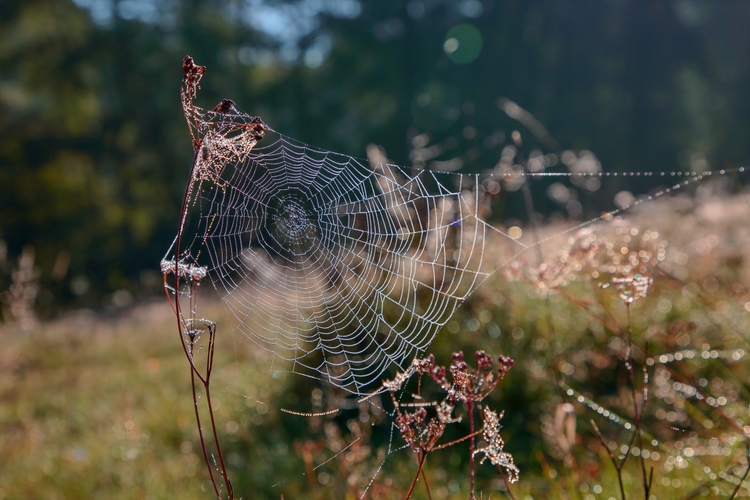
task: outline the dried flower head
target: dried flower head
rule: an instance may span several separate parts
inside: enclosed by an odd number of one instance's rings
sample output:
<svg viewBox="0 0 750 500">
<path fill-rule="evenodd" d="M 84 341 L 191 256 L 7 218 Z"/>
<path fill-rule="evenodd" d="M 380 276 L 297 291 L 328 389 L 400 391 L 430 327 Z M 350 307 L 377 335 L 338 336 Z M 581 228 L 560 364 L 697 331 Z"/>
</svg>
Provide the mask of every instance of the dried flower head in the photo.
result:
<svg viewBox="0 0 750 500">
<path fill-rule="evenodd" d="M 161 271 L 164 276 L 177 272 L 178 276 L 190 281 L 199 282 L 207 276 L 207 267 L 195 265 L 196 264 L 186 263 L 184 259 L 175 264 L 174 258 L 170 259 L 162 259 L 160 266 Z"/>
<path fill-rule="evenodd" d="M 615 286 L 621 300 L 629 305 L 639 298 L 645 298 L 648 292 L 649 288 L 653 283 L 653 279 L 650 277 L 644 276 L 639 273 L 638 274 L 619 277 L 613 277 L 612 282 Z"/>
<path fill-rule="evenodd" d="M 415 358 L 406 370 L 397 374 L 393 379 L 383 381 L 383 388 L 390 392 L 397 414 L 396 425 L 406 442 L 415 450 L 431 450 L 448 424 L 460 422 L 462 417 L 454 417 L 453 413 L 457 402 L 480 402 L 492 391 L 515 362 L 507 356 L 498 357 L 498 371 L 493 371 L 494 362 L 490 355 L 481 350 L 474 353 L 477 364 L 476 369 L 471 368 L 464 360 L 464 354 L 459 351 L 452 354 L 452 363 L 448 369 L 443 366 L 436 366 L 434 356 L 430 355 L 423 359 Z M 426 402 L 421 395 L 421 376 L 428 373 L 446 394 L 442 401 Z M 403 402 L 396 397 L 396 393 L 404 389 L 405 385 L 415 374 L 419 376 L 418 391 L 413 397 L 417 402 Z M 428 420 L 426 407 L 435 407 L 436 417 Z"/>
<path fill-rule="evenodd" d="M 486 445 L 475 449 L 473 456 L 480 454 L 484 455 L 479 463 L 484 463 L 488 458 L 492 464 L 498 467 L 502 467 L 508 475 L 508 480 L 512 483 L 518 482 L 520 472 L 518 468 L 514 463 L 514 459 L 510 453 L 504 451 L 504 442 L 500 434 L 500 424 L 503 414 L 499 415 L 487 407 L 483 407 L 483 420 L 482 435 Z"/>
<path fill-rule="evenodd" d="M 454 445 L 465 440 L 469 440 L 470 475 L 473 492 L 474 457 L 481 452 L 485 455 L 482 461 L 488 459 L 499 468 L 504 468 L 512 482 L 518 481 L 518 470 L 511 455 L 503 451 L 504 442 L 499 434 L 500 424 L 498 414 L 484 407 L 482 434 L 487 445 L 478 449 L 474 449 L 474 440 L 479 431 L 474 431 L 473 410 L 497 385 L 514 363 L 510 357 L 499 356 L 497 372 L 493 370 L 494 361 L 490 355 L 482 350 L 475 352 L 476 368 L 471 368 L 465 360 L 463 352 L 453 352 L 451 365 L 447 368 L 436 365 L 434 356 L 430 355 L 423 359 L 416 358 L 404 372 L 398 373 L 394 379 L 383 381 L 383 388 L 389 391 L 396 412 L 395 425 L 408 447 L 420 457 L 420 465 L 407 496 L 409 498 L 429 452 Z M 448 425 L 463 421 L 461 416 L 453 416 L 458 402 L 465 403 L 468 411 L 470 434 L 448 443 L 438 444 Z M 422 394 L 422 377 L 427 373 L 439 386 L 445 394 L 441 401 L 429 401 Z M 418 377 L 416 393 L 411 395 L 410 401 L 401 394 L 409 380 L 415 373 Z M 435 412 L 431 418 L 429 412 Z"/>
<path fill-rule="evenodd" d="M 631 303 L 646 294 L 652 282 L 655 267 L 666 259 L 666 244 L 655 231 L 640 229 L 619 217 L 615 217 L 604 224 L 580 230 L 572 237 L 558 254 L 537 267 L 532 267 L 520 260 L 510 264 L 506 272 L 506 278 L 514 280 L 525 279 L 536 289 L 538 294 L 542 296 L 565 286 L 582 274 L 596 281 L 604 289 L 614 284 L 623 301 Z"/>
<path fill-rule="evenodd" d="M 455 401 L 468 402 L 466 401 L 478 402 L 482 400 L 493 391 L 497 384 L 514 364 L 511 358 L 503 356 L 499 356 L 499 365 L 497 373 L 492 370 L 493 364 L 492 358 L 484 351 L 480 350 L 475 353 L 477 364 L 477 369 L 470 369 L 468 365 L 464 360 L 464 356 L 462 352 L 453 353 L 453 362 L 449 368 L 452 380 L 450 384 L 446 379 L 446 370 L 440 366 L 433 369 L 432 376 Z"/>
<path fill-rule="evenodd" d="M 435 368 L 435 360 L 434 355 L 430 354 L 425 359 L 415 358 L 413 360 L 409 367 L 403 372 L 398 372 L 394 379 L 388 380 L 383 380 L 382 387 L 392 393 L 401 389 L 415 373 L 420 376 L 426 373 L 432 373 Z"/>
<path fill-rule="evenodd" d="M 183 61 L 183 82 L 181 96 L 183 112 L 189 128 L 195 152 L 196 153 L 192 173 L 191 183 L 199 184 L 208 180 L 223 189 L 225 183 L 222 174 L 226 166 L 243 160 L 264 136 L 267 128 L 260 118 L 250 116 L 238 110 L 234 102 L 229 99 L 223 99 L 211 110 L 207 112 L 194 104 L 201 79 L 206 71 L 206 67 L 197 65 L 192 57 L 186 56 Z"/>
</svg>

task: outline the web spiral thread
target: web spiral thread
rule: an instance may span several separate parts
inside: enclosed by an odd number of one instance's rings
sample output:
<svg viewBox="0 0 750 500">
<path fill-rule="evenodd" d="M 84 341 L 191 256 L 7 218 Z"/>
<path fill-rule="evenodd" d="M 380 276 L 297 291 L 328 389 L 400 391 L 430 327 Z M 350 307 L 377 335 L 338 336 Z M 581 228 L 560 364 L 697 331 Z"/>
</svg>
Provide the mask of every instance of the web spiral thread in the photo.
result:
<svg viewBox="0 0 750 500">
<path fill-rule="evenodd" d="M 373 163 L 307 146 L 271 131 L 261 145 L 229 162 L 217 162 L 211 155 L 226 154 L 227 146 L 205 138 L 197 154 L 191 205 L 186 222 L 186 234 L 195 235 L 182 257 L 208 269 L 208 275 L 237 322 L 240 333 L 290 366 L 291 371 L 327 381 L 357 394 L 374 382 L 392 365 L 403 367 L 425 350 L 459 305 L 487 275 L 482 271 L 487 225 L 477 216 L 478 202 L 475 176 L 448 175 L 427 171 L 408 172 L 394 164 Z"/>
</svg>

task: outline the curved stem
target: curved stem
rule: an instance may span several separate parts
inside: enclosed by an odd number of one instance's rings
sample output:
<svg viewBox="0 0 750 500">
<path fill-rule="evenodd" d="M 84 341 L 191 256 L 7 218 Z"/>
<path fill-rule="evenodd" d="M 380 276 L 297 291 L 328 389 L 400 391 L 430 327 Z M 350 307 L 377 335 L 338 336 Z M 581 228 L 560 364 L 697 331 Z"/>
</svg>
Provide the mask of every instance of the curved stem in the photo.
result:
<svg viewBox="0 0 750 500">
<path fill-rule="evenodd" d="M 424 482 L 428 497 L 429 500 L 432 500 L 431 494 L 427 478 L 423 467 L 421 473 Z"/>
<path fill-rule="evenodd" d="M 420 452 L 420 456 L 418 469 L 408 491 L 405 497 L 405 500 L 409 500 L 413 492 L 419 477 L 421 475 L 426 458 L 427 454 L 426 452 Z"/>
<path fill-rule="evenodd" d="M 474 460 L 474 450 L 475 446 L 474 433 L 473 404 L 473 400 L 468 400 L 467 403 L 469 419 L 470 436 L 469 445 L 469 456 L 470 460 L 469 464 L 470 468 L 470 500 L 474 500 L 475 496 L 474 493 L 475 473 Z"/>
<path fill-rule="evenodd" d="M 750 472 L 750 460 L 748 460 L 748 464 L 742 477 L 740 481 L 737 485 L 732 494 L 729 498 L 729 500 L 733 500 L 737 495 L 743 483 L 747 477 Z M 747 458 L 750 459 L 750 444 L 746 443 L 747 448 L 746 455 Z"/>
<path fill-rule="evenodd" d="M 508 479 L 506 475 L 503 471 L 500 465 L 496 465 L 497 469 L 501 476 L 504 482 L 507 491 L 509 496 L 510 496 L 511 500 L 516 500 L 516 499 L 511 489 L 509 480 Z"/>
<path fill-rule="evenodd" d="M 210 391 L 210 379 L 213 363 L 215 335 L 214 325 L 208 325 L 209 343 L 205 377 L 197 367 L 193 356 L 196 333 L 188 329 L 195 328 L 195 303 L 197 296 L 197 284 L 188 277 L 185 284 L 189 287 L 190 324 L 185 318 L 180 302 L 180 285 L 181 281 L 180 266 L 182 248 L 181 244 L 186 222 L 188 209 L 195 185 L 194 181 L 201 141 L 194 136 L 193 129 L 200 130 L 193 101 L 198 83 L 205 69 L 194 73 L 195 68 L 193 58 L 185 57 L 183 64 L 185 74 L 181 95 L 183 107 L 188 124 L 194 150 L 193 159 L 181 206 L 177 234 L 174 245 L 174 301 L 173 308 L 177 323 L 177 329 L 184 353 L 191 366 L 191 383 L 195 413 L 202 450 L 217 499 L 221 499 L 220 490 L 213 472 L 201 423 L 196 390 L 196 377 L 202 383 L 206 396 L 213 436 L 229 500 L 234 499 L 231 483 L 228 477 L 218 437 Z M 196 123 L 191 123 L 190 118 L 194 119 Z"/>
<path fill-rule="evenodd" d="M 205 443 L 205 439 L 203 433 L 197 400 L 195 377 L 194 369 L 191 369 L 191 382 L 195 414 L 196 418 L 201 446 L 205 461 L 217 498 L 221 498 L 217 483 L 216 482 L 214 477 Z"/>
<path fill-rule="evenodd" d="M 192 180 L 197 162 L 198 154 L 198 150 L 195 150 L 193 160 L 181 207 L 179 221 L 178 230 L 175 242 L 174 255 L 174 274 L 175 278 L 174 289 L 174 309 L 177 322 L 178 332 L 184 352 L 194 369 L 192 358 L 185 343 L 182 311 L 181 311 L 179 290 L 180 288 L 180 278 L 179 265 L 181 249 L 181 244 L 187 213 L 188 203 L 192 189 Z"/>
<path fill-rule="evenodd" d="M 209 347 L 209 358 L 207 362 L 207 366 L 206 381 L 204 387 L 207 398 L 207 402 L 213 435 L 219 459 L 222 474 L 229 498 L 233 499 L 233 493 L 231 483 L 229 479 L 223 455 L 220 444 L 215 421 L 209 382 L 213 362 L 215 335 L 213 329 L 210 334 Z"/>
</svg>

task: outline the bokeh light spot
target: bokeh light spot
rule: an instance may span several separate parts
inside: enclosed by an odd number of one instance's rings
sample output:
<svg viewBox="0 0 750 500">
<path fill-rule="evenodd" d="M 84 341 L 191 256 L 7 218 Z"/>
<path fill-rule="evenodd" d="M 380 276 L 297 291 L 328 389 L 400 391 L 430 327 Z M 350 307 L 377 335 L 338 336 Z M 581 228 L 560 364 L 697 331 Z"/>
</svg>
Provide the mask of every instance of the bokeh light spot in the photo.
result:
<svg viewBox="0 0 750 500">
<path fill-rule="evenodd" d="M 467 23 L 462 23 L 451 28 L 448 32 L 443 47 L 446 54 L 451 61 L 458 64 L 464 64 L 472 62 L 480 55 L 482 47 L 483 41 L 481 33 L 477 27 Z"/>
</svg>

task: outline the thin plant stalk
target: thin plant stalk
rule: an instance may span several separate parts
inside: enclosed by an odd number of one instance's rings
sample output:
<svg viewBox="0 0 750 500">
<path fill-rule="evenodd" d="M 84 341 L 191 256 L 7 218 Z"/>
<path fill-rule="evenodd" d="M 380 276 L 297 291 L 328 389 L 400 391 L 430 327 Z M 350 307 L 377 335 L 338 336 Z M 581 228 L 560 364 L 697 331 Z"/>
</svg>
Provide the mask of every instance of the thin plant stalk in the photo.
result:
<svg viewBox="0 0 750 500">
<path fill-rule="evenodd" d="M 618 483 L 622 500 L 626 500 L 624 485 L 622 475 L 622 470 L 626 461 L 629 456 L 636 438 L 637 437 L 639 441 L 639 446 L 643 449 L 643 444 L 642 433 L 640 425 L 642 417 L 644 413 L 648 395 L 646 388 L 644 386 L 643 403 L 639 409 L 638 402 L 637 404 L 635 379 L 633 370 L 634 360 L 632 356 L 632 343 L 631 310 L 630 303 L 626 302 L 627 318 L 627 331 L 628 347 L 626 359 L 626 367 L 627 368 L 634 408 L 634 431 L 627 446 L 627 450 L 621 461 L 618 462 L 614 455 L 607 445 L 605 440 L 594 420 L 592 418 L 591 423 L 602 445 L 608 454 L 617 471 Z M 653 482 L 653 467 L 648 477 L 646 471 L 645 462 L 641 453 L 641 465 L 645 498 L 648 499 L 651 486 Z M 644 377 L 647 384 L 647 373 Z"/>
<path fill-rule="evenodd" d="M 221 469 L 221 473 L 229 500 L 234 500 L 232 488 L 228 475 L 219 442 L 210 393 L 210 377 L 213 365 L 215 330 L 214 326 L 209 326 L 209 346 L 206 364 L 206 372 L 205 377 L 195 364 L 193 355 L 194 351 L 193 347 L 195 340 L 195 332 L 189 331 L 188 324 L 183 318 L 180 300 L 180 279 L 179 260 L 181 239 L 187 212 L 187 200 L 191 190 L 190 183 L 186 189 L 182 210 L 180 226 L 175 244 L 175 278 L 174 309 L 177 317 L 178 331 L 184 352 L 191 366 L 191 382 L 196 417 L 202 449 L 212 484 L 217 495 L 217 498 L 221 498 L 218 485 L 213 473 L 206 446 L 205 438 L 202 428 L 197 400 L 195 378 L 199 378 L 206 394 L 211 425 Z M 194 310 L 194 299 L 197 294 L 197 287 L 196 283 L 190 283 L 191 290 L 190 297 L 190 310 L 191 322 L 195 323 Z M 189 345 L 185 338 L 186 334 L 190 340 Z"/>
<path fill-rule="evenodd" d="M 469 440 L 469 452 L 470 482 L 470 500 L 475 500 L 474 488 L 475 478 L 474 455 L 475 442 L 474 435 L 473 403 L 473 402 L 470 398 L 467 402 L 469 422 L 469 435 L 471 436 Z"/>
<path fill-rule="evenodd" d="M 221 498 L 218 486 L 213 474 L 213 471 L 211 467 L 202 427 L 197 399 L 195 379 L 196 377 L 195 372 L 191 367 L 191 380 L 194 408 L 201 446 L 202 451 L 212 484 L 217 498 Z"/>
<path fill-rule="evenodd" d="M 223 454 L 221 450 L 220 441 L 218 436 L 213 407 L 208 379 L 204 387 L 207 399 L 207 403 L 215 445 L 216 447 L 222 474 L 227 490 L 228 495 L 231 500 L 233 497 L 233 491 L 231 483 L 228 477 Z M 213 359 L 213 346 L 210 349 L 210 359 Z M 213 335 L 211 343 L 213 345 Z"/>
<path fill-rule="evenodd" d="M 627 320 L 628 352 L 626 365 L 628 372 L 631 388 L 631 394 L 633 399 L 635 432 L 637 436 L 640 449 L 643 450 L 643 438 L 641 426 L 641 421 L 644 414 L 648 395 L 647 391 L 648 375 L 644 367 L 644 377 L 643 402 L 639 410 L 636 394 L 636 386 L 634 372 L 634 360 L 632 356 L 632 334 L 631 311 L 631 303 L 626 302 Z M 646 471 L 645 459 L 642 453 L 640 455 L 640 462 L 645 499 L 648 500 L 653 478 L 653 467 L 648 475 Z"/>
<path fill-rule="evenodd" d="M 190 297 L 189 312 L 190 321 L 185 319 L 180 298 L 181 273 L 180 268 L 182 238 L 184 231 L 189 203 L 193 192 L 193 181 L 200 148 L 193 135 L 192 127 L 197 128 L 197 124 L 189 123 L 191 135 L 193 139 L 194 153 L 189 178 L 182 201 L 177 235 L 174 248 L 174 299 L 173 308 L 176 317 L 178 334 L 185 354 L 191 366 L 191 385 L 195 412 L 201 446 L 214 490 L 217 498 L 221 498 L 220 489 L 212 469 L 201 422 L 195 380 L 199 378 L 207 397 L 207 403 L 213 435 L 221 469 L 221 473 L 229 500 L 235 500 L 219 443 L 210 393 L 210 376 L 213 364 L 215 333 L 215 326 L 208 326 L 209 341 L 208 358 L 206 362 L 206 372 L 205 377 L 195 364 L 193 355 L 196 333 L 193 329 L 195 325 L 195 300 L 197 296 L 197 283 L 188 277 L 186 279 Z M 184 77 L 183 82 L 183 102 L 188 106 L 191 116 L 195 115 L 192 99 L 197 83 L 190 79 L 194 76 L 191 72 L 195 67 L 193 59 L 187 55 L 183 62 Z M 167 290 L 167 298 L 172 302 Z"/>
<path fill-rule="evenodd" d="M 506 475 L 503 471 L 501 467 L 497 464 L 497 469 L 504 482 L 507 491 L 509 496 L 510 496 L 511 500 L 516 500 L 511 488 L 510 483 Z"/>
<path fill-rule="evenodd" d="M 622 469 L 630 451 L 630 446 L 628 446 L 628 450 L 620 463 L 618 462 L 614 455 L 607 445 L 605 440 L 594 420 L 592 418 L 590 422 L 602 445 L 608 454 L 612 462 L 616 469 L 620 492 L 622 500 L 626 500 L 626 498 L 622 476 Z M 631 446 L 635 435 L 633 433 L 633 438 L 631 438 Z"/>
<path fill-rule="evenodd" d="M 405 497 L 405 500 L 409 500 L 414 490 L 419 477 L 422 473 L 427 454 L 427 451 L 421 451 L 419 461 L 418 469 L 408 491 Z"/>
<path fill-rule="evenodd" d="M 729 500 L 733 500 L 737 495 L 743 483 L 747 477 L 750 472 L 750 443 L 746 442 L 746 456 L 748 459 L 748 464 L 742 477 L 740 481 L 729 498 Z"/>
<path fill-rule="evenodd" d="M 429 500 L 432 500 L 431 494 L 427 478 L 423 467 L 422 470 L 421 474 L 424 481 L 425 487 L 427 494 Z"/>
<path fill-rule="evenodd" d="M 472 433 L 444 444 L 432 448 L 428 451 L 437 451 L 449 447 L 466 440 L 471 439 L 479 434 L 483 431 L 481 429 Z"/>
</svg>

